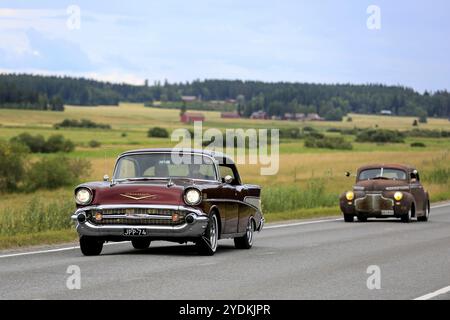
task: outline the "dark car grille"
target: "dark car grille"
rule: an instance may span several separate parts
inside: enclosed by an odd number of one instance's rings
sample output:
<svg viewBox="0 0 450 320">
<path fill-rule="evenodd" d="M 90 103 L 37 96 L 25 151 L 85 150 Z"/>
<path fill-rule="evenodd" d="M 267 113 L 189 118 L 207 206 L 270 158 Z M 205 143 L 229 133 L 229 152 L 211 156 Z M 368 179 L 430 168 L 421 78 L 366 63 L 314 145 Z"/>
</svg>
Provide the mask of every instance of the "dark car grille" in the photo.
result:
<svg viewBox="0 0 450 320">
<path fill-rule="evenodd" d="M 164 226 L 177 226 L 185 223 L 186 212 L 182 211 L 170 209 L 162 209 L 132 208 L 116 208 L 112 209 L 91 210 L 87 212 L 88 220 L 95 225 L 141 225 Z M 102 219 L 98 220 L 94 217 L 99 214 L 102 214 Z"/>
<path fill-rule="evenodd" d="M 384 211 L 393 210 L 393 199 L 384 198 L 381 194 L 367 194 L 364 198 L 360 198 L 355 200 L 355 206 L 357 211 L 364 212 L 379 212 Z"/>
</svg>

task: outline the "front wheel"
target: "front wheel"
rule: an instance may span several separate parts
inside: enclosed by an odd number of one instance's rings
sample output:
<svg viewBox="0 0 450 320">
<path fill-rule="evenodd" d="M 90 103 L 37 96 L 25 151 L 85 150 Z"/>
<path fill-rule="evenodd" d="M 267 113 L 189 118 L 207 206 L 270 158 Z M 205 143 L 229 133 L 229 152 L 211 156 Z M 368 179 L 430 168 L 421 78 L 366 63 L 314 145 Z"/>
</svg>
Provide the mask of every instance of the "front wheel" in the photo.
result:
<svg viewBox="0 0 450 320">
<path fill-rule="evenodd" d="M 403 215 L 401 218 L 401 221 L 404 223 L 410 223 L 412 219 L 412 211 L 411 207 L 408 211 L 408 213 Z"/>
<path fill-rule="evenodd" d="M 354 216 L 352 215 L 344 214 L 344 221 L 350 223 L 350 222 L 354 222 Z"/>
<path fill-rule="evenodd" d="M 254 234 L 255 228 L 255 224 L 254 224 L 252 219 L 249 219 L 248 224 L 246 229 L 246 233 L 244 236 L 235 238 L 234 239 L 235 248 L 240 249 L 249 249 L 252 247 L 253 243 Z"/>
<path fill-rule="evenodd" d="M 429 204 L 427 204 L 425 210 L 425 214 L 422 216 L 417 218 L 418 221 L 423 222 L 427 222 L 429 220 L 430 212 L 430 208 Z"/>
<path fill-rule="evenodd" d="M 136 249 L 141 250 L 146 249 L 150 246 L 151 240 L 149 239 L 133 239 L 132 241 L 131 239 L 132 246 Z"/>
<path fill-rule="evenodd" d="M 217 215 L 213 212 L 210 217 L 208 225 L 206 230 L 204 234 L 200 240 L 196 243 L 199 253 L 203 255 L 211 256 L 215 254 L 218 245 L 219 231 Z"/>
<path fill-rule="evenodd" d="M 100 240 L 99 240 L 94 237 L 82 236 L 80 239 L 80 248 L 82 253 L 86 256 L 95 256 L 100 255 L 100 254 L 102 250 L 104 241 Z"/>
</svg>

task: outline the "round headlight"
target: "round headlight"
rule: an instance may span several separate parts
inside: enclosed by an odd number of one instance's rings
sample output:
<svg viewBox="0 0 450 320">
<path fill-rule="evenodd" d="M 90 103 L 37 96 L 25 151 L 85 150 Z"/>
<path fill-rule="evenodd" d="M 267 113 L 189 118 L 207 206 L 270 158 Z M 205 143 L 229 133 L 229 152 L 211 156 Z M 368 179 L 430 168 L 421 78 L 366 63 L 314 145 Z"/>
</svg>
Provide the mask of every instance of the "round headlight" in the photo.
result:
<svg viewBox="0 0 450 320">
<path fill-rule="evenodd" d="M 201 194 L 199 190 L 195 189 L 188 189 L 185 194 L 185 202 L 189 205 L 196 205 L 200 203 L 201 199 Z"/>
<path fill-rule="evenodd" d="M 354 192 L 350 191 L 346 193 L 346 198 L 348 201 L 352 201 L 354 198 Z"/>
<path fill-rule="evenodd" d="M 80 205 L 88 205 L 92 200 L 92 193 L 89 189 L 85 188 L 81 188 L 77 190 L 75 196 L 76 203 Z"/>
<path fill-rule="evenodd" d="M 403 196 L 403 193 L 401 192 L 395 192 L 394 197 L 395 200 L 398 201 L 402 200 Z"/>
</svg>

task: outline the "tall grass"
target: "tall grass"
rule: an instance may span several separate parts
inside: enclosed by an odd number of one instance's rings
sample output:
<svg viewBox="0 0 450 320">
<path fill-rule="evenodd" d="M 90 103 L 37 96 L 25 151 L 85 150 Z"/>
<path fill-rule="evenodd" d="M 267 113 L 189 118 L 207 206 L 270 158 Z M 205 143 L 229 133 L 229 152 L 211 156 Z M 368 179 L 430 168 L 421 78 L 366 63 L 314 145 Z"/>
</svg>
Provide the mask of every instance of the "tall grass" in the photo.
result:
<svg viewBox="0 0 450 320">
<path fill-rule="evenodd" d="M 21 208 L 7 209 L 9 208 L 2 209 L 0 213 L 0 236 L 12 236 L 21 234 L 34 233 L 49 231 L 68 229 L 72 227 L 70 216 L 75 209 L 73 201 L 67 201 L 67 199 L 55 200 L 49 202 L 33 197 L 26 205 Z"/>
<path fill-rule="evenodd" d="M 327 193 L 325 190 L 325 182 L 322 178 L 315 180 L 310 180 L 303 189 L 297 185 L 279 186 L 272 186 L 263 188 L 262 197 L 262 208 L 265 213 L 283 212 L 301 209 L 305 209 L 325 207 L 332 207 L 338 204 L 338 194 Z"/>
</svg>

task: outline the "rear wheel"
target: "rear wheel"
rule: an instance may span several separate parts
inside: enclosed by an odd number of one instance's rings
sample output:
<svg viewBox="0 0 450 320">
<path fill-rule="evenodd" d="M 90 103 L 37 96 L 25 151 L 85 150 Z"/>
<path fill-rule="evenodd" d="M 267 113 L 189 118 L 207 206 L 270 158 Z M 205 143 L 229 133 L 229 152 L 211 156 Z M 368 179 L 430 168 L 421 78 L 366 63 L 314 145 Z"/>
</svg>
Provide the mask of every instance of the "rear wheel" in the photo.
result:
<svg viewBox="0 0 450 320">
<path fill-rule="evenodd" d="M 234 239 L 235 248 L 240 249 L 249 249 L 252 247 L 255 228 L 255 225 L 252 219 L 249 219 L 248 224 L 246 229 L 246 233 L 244 236 L 235 238 Z"/>
<path fill-rule="evenodd" d="M 215 254 L 218 245 L 219 231 L 217 215 L 213 212 L 210 217 L 208 225 L 206 230 L 204 234 L 200 240 L 196 243 L 198 250 L 200 254 L 210 256 Z"/>
<path fill-rule="evenodd" d="M 427 204 L 425 210 L 425 214 L 422 216 L 417 218 L 418 221 L 423 222 L 427 222 L 429 219 L 430 212 L 430 208 L 429 204 Z"/>
<path fill-rule="evenodd" d="M 84 236 L 80 237 L 80 248 L 82 252 L 85 256 L 93 256 L 100 255 L 100 254 L 102 250 L 104 241 L 98 239 L 94 237 L 93 237 Z"/>
<path fill-rule="evenodd" d="M 151 240 L 149 239 L 133 239 L 132 241 L 131 239 L 132 246 L 136 249 L 141 250 L 146 249 L 150 246 Z"/>
<path fill-rule="evenodd" d="M 347 222 L 354 222 L 354 216 L 352 215 L 344 214 L 344 221 Z"/>
</svg>

